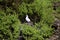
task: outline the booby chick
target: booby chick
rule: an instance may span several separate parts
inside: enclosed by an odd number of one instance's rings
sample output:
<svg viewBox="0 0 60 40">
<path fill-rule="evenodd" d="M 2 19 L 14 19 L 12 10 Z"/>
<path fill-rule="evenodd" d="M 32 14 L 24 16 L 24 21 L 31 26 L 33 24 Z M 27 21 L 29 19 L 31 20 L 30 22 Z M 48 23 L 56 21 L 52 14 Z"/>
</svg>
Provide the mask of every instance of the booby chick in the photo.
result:
<svg viewBox="0 0 60 40">
<path fill-rule="evenodd" d="M 28 25 L 33 26 L 33 21 L 32 23 L 28 16 L 27 14 L 26 17 L 27 18 L 25 18 L 27 22 Z"/>
<path fill-rule="evenodd" d="M 26 17 L 27 18 L 25 18 L 28 23 L 31 22 L 31 21 L 28 16 L 27 14 Z"/>
</svg>

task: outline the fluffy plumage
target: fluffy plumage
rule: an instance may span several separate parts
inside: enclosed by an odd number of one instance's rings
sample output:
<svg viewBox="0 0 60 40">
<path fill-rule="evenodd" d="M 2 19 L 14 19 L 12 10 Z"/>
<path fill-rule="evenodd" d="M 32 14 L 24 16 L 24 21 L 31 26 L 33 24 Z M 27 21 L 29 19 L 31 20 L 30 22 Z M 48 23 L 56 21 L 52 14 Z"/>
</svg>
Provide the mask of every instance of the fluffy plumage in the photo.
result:
<svg viewBox="0 0 60 40">
<path fill-rule="evenodd" d="M 27 18 L 25 18 L 27 22 L 30 22 L 30 20 L 27 14 L 26 17 Z"/>
</svg>

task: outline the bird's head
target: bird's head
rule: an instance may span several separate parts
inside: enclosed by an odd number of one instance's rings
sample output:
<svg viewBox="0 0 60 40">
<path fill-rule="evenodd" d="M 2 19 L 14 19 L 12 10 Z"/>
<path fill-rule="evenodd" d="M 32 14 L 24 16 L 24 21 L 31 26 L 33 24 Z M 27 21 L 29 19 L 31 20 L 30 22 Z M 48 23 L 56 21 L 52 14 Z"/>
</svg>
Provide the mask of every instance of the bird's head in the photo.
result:
<svg viewBox="0 0 60 40">
<path fill-rule="evenodd" d="M 28 17 L 28 15 L 25 16 Z"/>
</svg>

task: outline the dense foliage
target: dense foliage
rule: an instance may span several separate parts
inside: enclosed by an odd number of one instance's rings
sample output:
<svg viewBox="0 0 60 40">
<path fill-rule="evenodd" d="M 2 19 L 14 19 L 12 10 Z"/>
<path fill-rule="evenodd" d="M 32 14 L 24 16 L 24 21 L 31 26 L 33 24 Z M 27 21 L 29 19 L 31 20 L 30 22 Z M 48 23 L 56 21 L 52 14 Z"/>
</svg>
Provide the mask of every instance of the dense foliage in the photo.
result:
<svg viewBox="0 0 60 40">
<path fill-rule="evenodd" d="M 54 2 L 53 2 L 55 6 L 56 10 L 54 10 L 54 14 L 56 18 L 60 19 L 60 0 L 54 0 Z"/>
<path fill-rule="evenodd" d="M 0 11 L 0 38 L 1 40 L 4 39 L 8 39 L 13 40 L 13 38 L 17 38 L 19 35 L 19 30 L 20 26 L 19 28 L 20 25 L 19 21 L 17 17 L 17 15 L 9 15 L 5 16 L 7 15 L 3 12 L 5 11 Z M 17 25 L 17 23 L 18 23 L 18 24 Z"/>
<path fill-rule="evenodd" d="M 17 40 L 19 38 L 19 34 L 21 34 L 20 30 L 21 32 L 22 30 L 22 35 L 25 40 L 44 40 L 48 38 L 52 35 L 53 31 L 53 28 L 51 28 L 52 24 L 54 21 L 54 16 L 52 15 L 53 11 L 52 1 L 50 0 L 0 0 L 0 32 L 1 30 L 0 34 L 0 38 L 1 40 L 5 39 L 12 40 Z M 25 22 L 25 17 L 28 13 L 29 17 L 34 24 L 33 26 L 27 25 Z M 58 11 L 59 7 L 56 11 L 59 12 L 59 9 Z M 23 23 L 23 24 L 22 25 L 22 23 Z"/>
</svg>

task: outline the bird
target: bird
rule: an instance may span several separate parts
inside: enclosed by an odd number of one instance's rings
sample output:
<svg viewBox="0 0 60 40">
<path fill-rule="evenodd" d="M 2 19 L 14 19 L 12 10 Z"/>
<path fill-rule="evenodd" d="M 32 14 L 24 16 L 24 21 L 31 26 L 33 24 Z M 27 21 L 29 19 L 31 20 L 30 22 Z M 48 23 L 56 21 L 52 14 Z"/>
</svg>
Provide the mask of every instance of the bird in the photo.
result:
<svg viewBox="0 0 60 40">
<path fill-rule="evenodd" d="M 26 17 L 27 18 L 25 18 L 28 23 L 31 22 L 31 21 L 28 16 L 27 14 Z"/>
<path fill-rule="evenodd" d="M 27 18 L 25 18 L 27 22 L 27 25 L 33 26 L 33 23 L 28 16 L 27 14 L 26 17 Z"/>
</svg>

